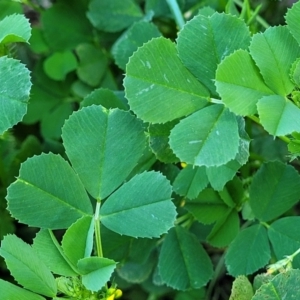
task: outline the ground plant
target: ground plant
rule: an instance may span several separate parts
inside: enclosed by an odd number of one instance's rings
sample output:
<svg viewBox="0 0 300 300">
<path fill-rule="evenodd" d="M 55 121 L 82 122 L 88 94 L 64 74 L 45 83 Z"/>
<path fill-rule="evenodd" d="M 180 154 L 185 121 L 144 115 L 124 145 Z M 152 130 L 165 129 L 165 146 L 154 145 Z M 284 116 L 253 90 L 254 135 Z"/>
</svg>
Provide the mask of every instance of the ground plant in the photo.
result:
<svg viewBox="0 0 300 300">
<path fill-rule="evenodd" d="M 300 2 L 176 0 L 56 0 L 1 0 L 0 9 L 0 300 L 84 299 L 207 300 L 247 300 L 300 299 L 300 221 L 299 210 L 300 188 Z"/>
</svg>

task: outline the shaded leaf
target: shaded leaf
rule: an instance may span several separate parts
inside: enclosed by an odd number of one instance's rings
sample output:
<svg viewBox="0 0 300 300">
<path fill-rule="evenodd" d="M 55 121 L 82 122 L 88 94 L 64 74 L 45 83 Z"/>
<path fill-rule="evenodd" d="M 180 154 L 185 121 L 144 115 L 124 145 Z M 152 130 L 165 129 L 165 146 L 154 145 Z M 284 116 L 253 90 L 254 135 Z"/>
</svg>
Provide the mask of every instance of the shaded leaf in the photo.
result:
<svg viewBox="0 0 300 300">
<path fill-rule="evenodd" d="M 234 281 L 232 286 L 231 293 L 229 300 L 251 300 L 253 296 L 253 290 L 252 286 L 250 282 L 246 276 L 240 275 L 242 276 L 238 276 Z"/>
</svg>

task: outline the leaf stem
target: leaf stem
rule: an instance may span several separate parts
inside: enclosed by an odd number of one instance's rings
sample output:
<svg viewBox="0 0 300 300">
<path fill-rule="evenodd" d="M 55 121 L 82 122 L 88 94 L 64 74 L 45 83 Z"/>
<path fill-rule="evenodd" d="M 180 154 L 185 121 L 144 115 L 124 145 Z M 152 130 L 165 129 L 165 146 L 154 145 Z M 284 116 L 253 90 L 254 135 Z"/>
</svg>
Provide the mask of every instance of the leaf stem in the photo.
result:
<svg viewBox="0 0 300 300">
<path fill-rule="evenodd" d="M 101 202 L 99 201 L 97 201 L 94 217 L 95 225 L 95 238 L 96 242 L 97 254 L 99 257 L 103 257 L 103 253 L 101 240 L 100 225 L 100 221 L 99 217 Z"/>
<path fill-rule="evenodd" d="M 176 0 L 166 0 L 169 7 L 171 11 L 180 30 L 182 29 L 185 23 L 183 16 Z"/>
</svg>

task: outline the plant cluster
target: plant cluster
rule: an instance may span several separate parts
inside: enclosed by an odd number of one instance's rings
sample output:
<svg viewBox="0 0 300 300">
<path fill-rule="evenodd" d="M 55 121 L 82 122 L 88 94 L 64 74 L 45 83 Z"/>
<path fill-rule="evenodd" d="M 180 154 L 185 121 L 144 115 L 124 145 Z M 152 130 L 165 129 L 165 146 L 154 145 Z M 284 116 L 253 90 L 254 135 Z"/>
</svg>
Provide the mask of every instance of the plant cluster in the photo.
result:
<svg viewBox="0 0 300 300">
<path fill-rule="evenodd" d="M 0 218 L 0 255 L 17 284 L 0 278 L 0 299 L 40 300 L 45 299 L 117 299 L 121 297 L 131 299 L 232 299 L 252 300 L 275 299 L 297 299 L 300 295 L 300 255 L 299 217 L 297 210 L 300 192 L 299 162 L 300 144 L 300 2 L 295 3 L 285 14 L 285 24 L 271 27 L 259 16 L 260 8 L 252 9 L 249 2 L 230 1 L 224 6 L 207 7 L 204 2 L 193 0 L 141 1 L 125 0 L 32 1 L 28 0 L 13 2 L 4 0 L 0 5 L 0 114 L 0 177 L 1 181 Z M 34 229 L 35 238 L 29 244 L 14 233 L 15 220 Z M 235 279 L 230 293 L 220 283 L 226 272 Z"/>
</svg>

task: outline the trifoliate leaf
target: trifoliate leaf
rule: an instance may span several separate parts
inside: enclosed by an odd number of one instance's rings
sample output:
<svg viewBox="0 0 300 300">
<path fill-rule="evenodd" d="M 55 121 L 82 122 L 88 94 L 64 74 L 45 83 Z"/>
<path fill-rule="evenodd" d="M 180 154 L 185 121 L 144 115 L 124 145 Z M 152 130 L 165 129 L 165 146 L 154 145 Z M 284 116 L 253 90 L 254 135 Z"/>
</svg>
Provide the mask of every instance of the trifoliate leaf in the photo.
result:
<svg viewBox="0 0 300 300">
<path fill-rule="evenodd" d="M 130 59 L 126 69 L 126 76 L 124 80 L 125 92 L 131 108 L 136 113 L 138 117 L 145 121 L 155 123 L 165 123 L 192 113 L 207 105 L 209 93 L 203 85 L 187 70 L 179 59 L 175 44 L 165 38 L 156 38 L 145 44 L 136 51 Z"/>
<path fill-rule="evenodd" d="M 77 267 L 79 271 L 82 276 L 82 282 L 86 288 L 92 291 L 99 291 L 109 280 L 117 264 L 112 260 L 106 258 L 100 257 L 87 257 L 78 261 Z"/>
<path fill-rule="evenodd" d="M 236 114 L 245 116 L 257 113 L 256 112 L 256 104 L 261 97 L 274 94 L 266 85 L 257 67 L 249 54 L 246 50 L 238 50 L 224 59 L 219 65 L 216 72 L 216 83 L 217 91 L 220 95 L 224 103 L 230 110 Z"/>
<path fill-rule="evenodd" d="M 28 103 L 30 90 L 31 86 L 29 70 L 22 64 L 18 61 L 14 59 L 5 56 L 0 58 L 0 79 L 1 83 L 0 98 L 0 113 L 1 117 L 0 122 L 0 134 L 4 134 L 2 133 L 14 125 L 21 121 L 26 112 Z"/>
<path fill-rule="evenodd" d="M 223 105 L 212 105 L 194 113 L 188 117 L 180 121 L 171 132 L 170 139 L 170 144 L 171 148 L 180 160 L 192 165 L 201 166 L 219 166 L 228 162 L 234 158 L 238 152 L 239 142 L 238 125 L 236 117 L 233 113 L 229 112 Z"/>
<path fill-rule="evenodd" d="M 98 29 L 102 31 L 111 32 L 117 32 L 122 30 L 128 27 L 133 23 L 141 19 L 143 15 L 140 8 L 135 1 L 131 0 L 121 0 L 123 1 L 115 0 L 92 0 L 89 5 L 89 9 L 87 13 L 87 16 L 91 23 Z"/>
<path fill-rule="evenodd" d="M 300 133 L 300 109 L 289 100 L 281 96 L 277 95 L 270 96 L 266 96 L 260 99 L 257 104 L 257 107 L 261 123 L 267 132 L 275 136 L 282 136 L 290 134 L 295 131 Z"/>
<path fill-rule="evenodd" d="M 177 226 L 169 231 L 164 240 L 159 257 L 159 264 L 158 262 L 159 273 L 163 281 L 166 285 L 178 290 L 198 289 L 205 285 L 211 278 L 213 274 L 213 269 L 211 261 L 208 255 L 196 238 L 196 236 L 190 233 L 180 226 Z"/>
<path fill-rule="evenodd" d="M 0 23 L 0 44 L 12 43 L 19 42 L 28 42 L 31 35 L 31 29 L 30 24 L 28 19 L 26 19 L 24 15 L 14 14 L 4 18 Z"/>
<path fill-rule="evenodd" d="M 253 273 L 267 264 L 271 257 L 270 248 L 266 228 L 259 224 L 257 224 L 241 231 L 231 244 L 230 244 L 225 257 L 225 262 L 228 272 L 233 276 L 244 275 L 248 275 Z"/>
<path fill-rule="evenodd" d="M 6 264 L 15 280 L 20 284 L 26 288 L 32 291 L 49 297 L 54 297 L 57 293 L 55 280 L 51 272 L 45 265 L 42 260 L 38 257 L 30 245 L 27 244 L 20 239 L 14 235 L 6 235 L 2 241 L 0 250 L 0 254 L 5 260 Z"/>
<path fill-rule="evenodd" d="M 60 229 L 67 228 L 79 218 L 92 213 L 92 208 L 90 200 L 84 188 L 77 175 L 66 161 L 61 156 L 51 154 L 44 154 L 30 158 L 26 162 L 21 165 L 20 174 L 16 181 L 8 187 L 8 208 L 14 217 L 24 223 L 34 227 L 39 227 L 51 229 Z"/>
<path fill-rule="evenodd" d="M 292 64 L 300 55 L 300 49 L 298 44 L 285 25 L 280 27 L 270 27 L 262 33 L 258 33 L 253 36 L 250 47 L 250 53 L 259 69 L 268 87 L 277 94 L 284 96 L 289 94 L 293 90 L 294 86 L 289 77 L 289 72 Z"/>
<path fill-rule="evenodd" d="M 62 130 L 62 136 L 68 157 L 88 192 L 96 199 L 104 199 L 110 194 L 125 180 L 137 163 L 143 154 L 146 142 L 146 139 L 141 121 L 134 117 L 131 113 L 119 110 L 107 110 L 100 106 L 92 105 L 84 108 L 74 113 L 66 122 Z"/>
<path fill-rule="evenodd" d="M 226 14 L 215 13 L 211 16 L 207 17 L 200 14 L 187 23 L 179 33 L 177 41 L 177 45 L 179 56 L 185 65 L 198 79 L 201 82 L 214 94 L 216 94 L 216 88 L 213 81 L 215 78 L 215 72 L 219 63 L 227 56 L 238 49 L 246 49 L 250 43 L 250 33 L 244 21 L 234 16 Z"/>
<path fill-rule="evenodd" d="M 100 211 L 101 222 L 109 229 L 118 233 L 136 237 L 158 237 L 162 234 L 167 232 L 173 226 L 176 215 L 176 210 L 171 198 L 171 187 L 169 182 L 161 173 L 153 172 L 145 172 L 134 177 L 115 192 L 105 201 Z"/>
<path fill-rule="evenodd" d="M 300 177 L 297 171 L 290 165 L 284 164 L 278 161 L 265 163 L 254 176 L 251 184 L 249 193 L 250 199 L 250 204 L 255 217 L 261 221 L 267 222 L 283 214 L 295 204 L 299 201 L 300 185 Z"/>
</svg>

